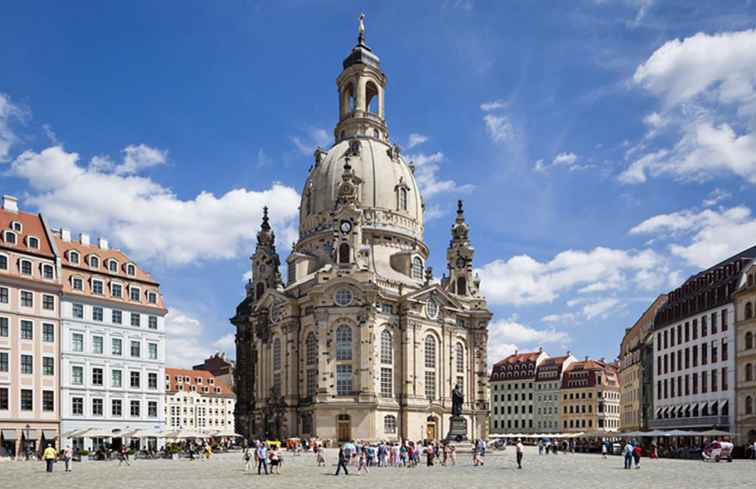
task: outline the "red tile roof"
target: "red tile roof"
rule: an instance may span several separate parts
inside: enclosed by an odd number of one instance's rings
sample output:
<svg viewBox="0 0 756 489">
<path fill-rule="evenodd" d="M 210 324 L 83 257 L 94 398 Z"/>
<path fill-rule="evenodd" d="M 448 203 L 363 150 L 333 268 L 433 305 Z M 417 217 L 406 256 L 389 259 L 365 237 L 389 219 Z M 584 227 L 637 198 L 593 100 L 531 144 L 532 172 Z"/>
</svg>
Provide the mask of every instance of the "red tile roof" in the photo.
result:
<svg viewBox="0 0 756 489">
<path fill-rule="evenodd" d="M 166 368 L 165 371 L 167 379 L 167 393 L 171 394 L 179 391 L 190 392 L 193 385 L 199 394 L 206 395 L 234 396 L 232 389 L 208 371 L 200 370 L 170 368 Z M 182 378 L 181 382 L 178 381 L 177 377 Z M 205 393 L 205 388 L 209 389 Z M 212 378 L 212 383 L 209 382 Z"/>
<path fill-rule="evenodd" d="M 2 239 L 0 239 L 0 248 L 19 251 L 42 256 L 49 258 L 54 258 L 52 246 L 46 232 L 42 219 L 40 215 L 21 211 L 15 212 L 0 208 L 0 230 L 2 230 Z M 5 230 L 12 230 L 11 224 L 14 220 L 21 224 L 22 228 L 21 232 L 16 232 L 16 244 L 10 244 L 5 241 Z M 34 236 L 39 240 L 39 249 L 31 248 L 28 245 L 27 237 Z"/>
</svg>

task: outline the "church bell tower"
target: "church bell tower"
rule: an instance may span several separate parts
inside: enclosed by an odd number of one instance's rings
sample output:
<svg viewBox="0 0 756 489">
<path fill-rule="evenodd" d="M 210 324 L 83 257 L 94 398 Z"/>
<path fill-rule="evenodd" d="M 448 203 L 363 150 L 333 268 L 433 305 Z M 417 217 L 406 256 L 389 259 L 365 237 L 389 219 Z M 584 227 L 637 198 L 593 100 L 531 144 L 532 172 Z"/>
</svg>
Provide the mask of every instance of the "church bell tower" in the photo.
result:
<svg viewBox="0 0 756 489">
<path fill-rule="evenodd" d="M 247 295 L 253 297 L 254 301 L 259 300 L 267 289 L 272 288 L 276 289 L 283 285 L 279 270 L 280 260 L 275 248 L 275 234 L 272 230 L 269 221 L 268 212 L 268 208 L 264 207 L 261 227 L 257 235 L 257 244 L 255 252 L 251 258 L 252 266 L 252 277 L 247 286 Z"/>
<path fill-rule="evenodd" d="M 451 230 L 452 237 L 447 252 L 447 260 L 448 276 L 444 280 L 443 285 L 446 290 L 459 296 L 477 296 L 479 289 L 479 278 L 473 275 L 473 262 L 474 249 L 469 240 L 469 227 L 464 218 L 463 200 L 458 200 L 456 218 Z"/>
</svg>

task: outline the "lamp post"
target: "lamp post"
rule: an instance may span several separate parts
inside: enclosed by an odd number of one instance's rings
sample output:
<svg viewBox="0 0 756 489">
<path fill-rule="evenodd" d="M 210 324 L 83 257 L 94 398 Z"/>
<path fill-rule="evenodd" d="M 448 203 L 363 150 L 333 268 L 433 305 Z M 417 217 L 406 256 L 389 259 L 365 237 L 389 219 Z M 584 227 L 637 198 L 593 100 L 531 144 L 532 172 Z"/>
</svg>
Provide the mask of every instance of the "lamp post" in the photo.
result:
<svg viewBox="0 0 756 489">
<path fill-rule="evenodd" d="M 25 460 L 28 461 L 29 459 L 29 445 L 30 429 L 30 425 L 26 423 L 25 428 L 24 449 L 25 456 Z"/>
</svg>

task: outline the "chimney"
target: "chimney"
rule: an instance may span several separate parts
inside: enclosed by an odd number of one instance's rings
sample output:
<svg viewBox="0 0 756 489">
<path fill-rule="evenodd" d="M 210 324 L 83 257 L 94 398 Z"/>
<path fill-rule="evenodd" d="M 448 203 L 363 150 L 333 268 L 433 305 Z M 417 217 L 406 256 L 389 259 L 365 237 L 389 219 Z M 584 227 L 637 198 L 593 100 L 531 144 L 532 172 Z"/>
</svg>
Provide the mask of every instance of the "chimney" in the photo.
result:
<svg viewBox="0 0 756 489">
<path fill-rule="evenodd" d="M 571 351 L 568 350 L 566 353 L 566 355 L 568 358 L 571 354 Z"/>
<path fill-rule="evenodd" d="M 587 360 L 588 362 L 589 358 L 586 354 L 585 359 L 586 362 Z"/>
<path fill-rule="evenodd" d="M 541 346 L 539 346 L 539 353 L 543 353 L 543 347 Z"/>
<path fill-rule="evenodd" d="M 107 240 L 103 238 L 98 238 L 98 247 L 101 249 L 105 250 L 109 249 L 109 245 L 108 240 Z"/>
<path fill-rule="evenodd" d="M 71 240 L 71 233 L 69 229 L 61 228 L 60 233 L 62 241 L 66 242 L 70 242 Z"/>
<path fill-rule="evenodd" d="M 519 351 L 518 353 L 518 350 L 515 350 L 514 353 L 514 355 L 518 355 Z"/>
<path fill-rule="evenodd" d="M 18 212 L 18 205 L 16 196 L 7 195 L 3 195 L 2 200 L 2 206 L 4 210 L 11 212 Z"/>
<path fill-rule="evenodd" d="M 83 245 L 89 245 L 90 243 L 90 237 L 89 235 L 84 233 L 80 233 L 80 243 Z"/>
</svg>

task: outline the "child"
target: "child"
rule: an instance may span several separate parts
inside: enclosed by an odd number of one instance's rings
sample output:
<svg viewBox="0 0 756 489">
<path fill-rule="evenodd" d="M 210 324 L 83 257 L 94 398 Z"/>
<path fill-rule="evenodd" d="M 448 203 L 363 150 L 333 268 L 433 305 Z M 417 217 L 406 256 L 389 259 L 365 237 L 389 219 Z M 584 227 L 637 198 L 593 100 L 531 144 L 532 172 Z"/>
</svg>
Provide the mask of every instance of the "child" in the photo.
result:
<svg viewBox="0 0 756 489">
<path fill-rule="evenodd" d="M 360 472 L 364 470 L 365 474 L 369 472 L 367 462 L 367 457 L 365 452 L 363 448 L 363 451 L 359 454 L 358 463 L 357 473 L 359 474 Z"/>
</svg>

